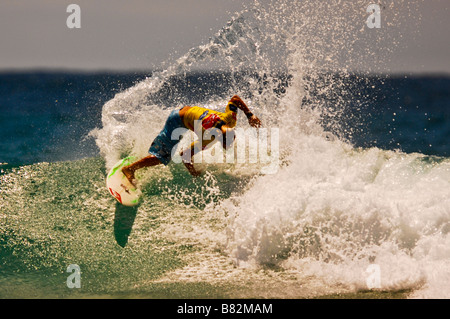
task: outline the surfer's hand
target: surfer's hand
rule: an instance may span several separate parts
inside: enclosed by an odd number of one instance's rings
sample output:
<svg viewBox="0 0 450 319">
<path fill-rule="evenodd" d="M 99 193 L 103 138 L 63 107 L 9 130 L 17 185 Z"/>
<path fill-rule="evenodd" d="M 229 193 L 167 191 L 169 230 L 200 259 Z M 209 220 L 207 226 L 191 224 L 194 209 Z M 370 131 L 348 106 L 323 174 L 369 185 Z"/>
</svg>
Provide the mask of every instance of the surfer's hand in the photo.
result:
<svg viewBox="0 0 450 319">
<path fill-rule="evenodd" d="M 180 154 L 183 163 L 189 172 L 192 176 L 197 177 L 201 175 L 201 173 L 197 171 L 192 163 L 192 156 L 190 156 L 190 152 L 182 151 L 181 150 Z"/>
<path fill-rule="evenodd" d="M 250 126 L 257 128 L 261 127 L 262 126 L 261 122 L 257 116 L 253 115 L 252 116 L 248 118 L 248 123 L 249 121 Z"/>
<path fill-rule="evenodd" d="M 201 172 L 197 171 L 194 167 L 194 165 L 190 163 L 184 162 L 185 167 L 187 168 L 189 172 L 192 176 L 197 177 L 201 175 Z"/>
</svg>

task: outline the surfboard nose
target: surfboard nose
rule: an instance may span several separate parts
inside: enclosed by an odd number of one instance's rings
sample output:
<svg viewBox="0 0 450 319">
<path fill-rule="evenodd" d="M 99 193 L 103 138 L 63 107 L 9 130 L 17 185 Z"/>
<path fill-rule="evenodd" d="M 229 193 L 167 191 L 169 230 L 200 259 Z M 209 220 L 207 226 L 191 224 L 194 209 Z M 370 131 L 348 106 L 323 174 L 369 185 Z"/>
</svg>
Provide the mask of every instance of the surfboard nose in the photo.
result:
<svg viewBox="0 0 450 319">
<path fill-rule="evenodd" d="M 128 178 L 123 174 L 122 169 L 123 167 L 128 165 L 134 161 L 135 157 L 128 157 L 117 162 L 109 172 L 107 176 L 106 183 L 109 190 L 111 194 L 117 201 L 123 205 L 128 206 L 135 206 L 139 204 L 142 192 L 139 188 L 129 182 Z"/>
</svg>

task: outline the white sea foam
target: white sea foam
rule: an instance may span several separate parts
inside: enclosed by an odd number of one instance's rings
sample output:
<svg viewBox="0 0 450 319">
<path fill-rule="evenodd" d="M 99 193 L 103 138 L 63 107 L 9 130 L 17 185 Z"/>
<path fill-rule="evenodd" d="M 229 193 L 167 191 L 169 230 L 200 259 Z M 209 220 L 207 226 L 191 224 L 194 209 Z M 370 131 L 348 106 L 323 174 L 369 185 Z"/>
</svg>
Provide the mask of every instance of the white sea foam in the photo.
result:
<svg viewBox="0 0 450 319">
<path fill-rule="evenodd" d="M 444 265 L 449 262 L 448 248 L 450 213 L 450 160 L 431 163 L 420 154 L 406 154 L 383 151 L 375 148 L 364 150 L 355 150 L 339 142 L 329 142 L 313 136 L 299 137 L 298 150 L 292 155 L 292 162 L 277 174 L 260 177 L 246 193 L 223 203 L 222 207 L 233 214 L 230 225 L 230 240 L 228 248 L 239 264 L 250 265 L 276 264 L 288 269 L 293 267 L 302 272 L 306 271 L 317 276 L 332 276 L 335 283 L 360 289 L 367 289 L 366 281 L 369 276 L 364 272 L 370 264 L 380 265 L 381 289 L 404 289 L 426 287 L 423 291 L 419 289 L 414 295 L 426 297 L 448 297 L 448 278 L 450 269 Z"/>
</svg>

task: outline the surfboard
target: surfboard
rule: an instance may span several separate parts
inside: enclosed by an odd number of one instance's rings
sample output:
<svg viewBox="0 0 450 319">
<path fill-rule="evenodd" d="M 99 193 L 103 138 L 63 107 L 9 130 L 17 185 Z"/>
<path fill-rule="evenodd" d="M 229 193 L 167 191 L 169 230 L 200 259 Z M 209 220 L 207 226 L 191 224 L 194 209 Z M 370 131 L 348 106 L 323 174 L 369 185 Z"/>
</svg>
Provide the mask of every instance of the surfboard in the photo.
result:
<svg viewBox="0 0 450 319">
<path fill-rule="evenodd" d="M 126 176 L 122 172 L 122 168 L 134 162 L 136 158 L 131 156 L 121 160 L 114 165 L 109 172 L 106 179 L 106 184 L 108 189 L 110 193 L 117 201 L 123 205 L 128 206 L 135 206 L 139 204 L 141 196 L 141 190 L 137 187 L 130 183 Z"/>
</svg>

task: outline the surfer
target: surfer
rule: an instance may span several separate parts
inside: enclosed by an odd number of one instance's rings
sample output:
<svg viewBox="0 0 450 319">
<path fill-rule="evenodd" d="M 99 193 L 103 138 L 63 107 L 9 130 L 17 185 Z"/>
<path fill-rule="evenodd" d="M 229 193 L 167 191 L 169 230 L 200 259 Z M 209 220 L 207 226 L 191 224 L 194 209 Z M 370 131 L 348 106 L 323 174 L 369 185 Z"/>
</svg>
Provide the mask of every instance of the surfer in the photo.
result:
<svg viewBox="0 0 450 319">
<path fill-rule="evenodd" d="M 161 164 L 168 165 L 171 160 L 172 152 L 172 148 L 177 144 L 178 140 L 172 140 L 171 137 L 173 131 L 178 128 L 186 128 L 199 134 L 195 128 L 196 123 L 201 123 L 201 134 L 210 129 L 218 129 L 223 139 L 222 142 L 225 149 L 229 147 L 235 141 L 226 141 L 227 136 L 234 135 L 233 127 L 235 127 L 237 118 L 237 109 L 243 111 L 247 118 L 250 125 L 257 128 L 261 126 L 260 120 L 249 109 L 243 100 L 239 96 L 235 95 L 229 100 L 225 112 L 220 112 L 196 106 L 184 106 L 183 108 L 172 111 L 167 120 L 163 129 L 154 140 L 149 149 L 149 155 L 129 165 L 122 168 L 122 172 L 133 185 L 135 171 L 142 168 Z M 192 157 L 199 152 L 207 148 L 215 142 L 215 138 L 213 135 L 210 139 L 201 139 L 192 143 L 190 147 L 184 150 L 180 153 L 183 163 L 191 175 L 196 176 L 200 175 L 192 163 Z"/>
</svg>

